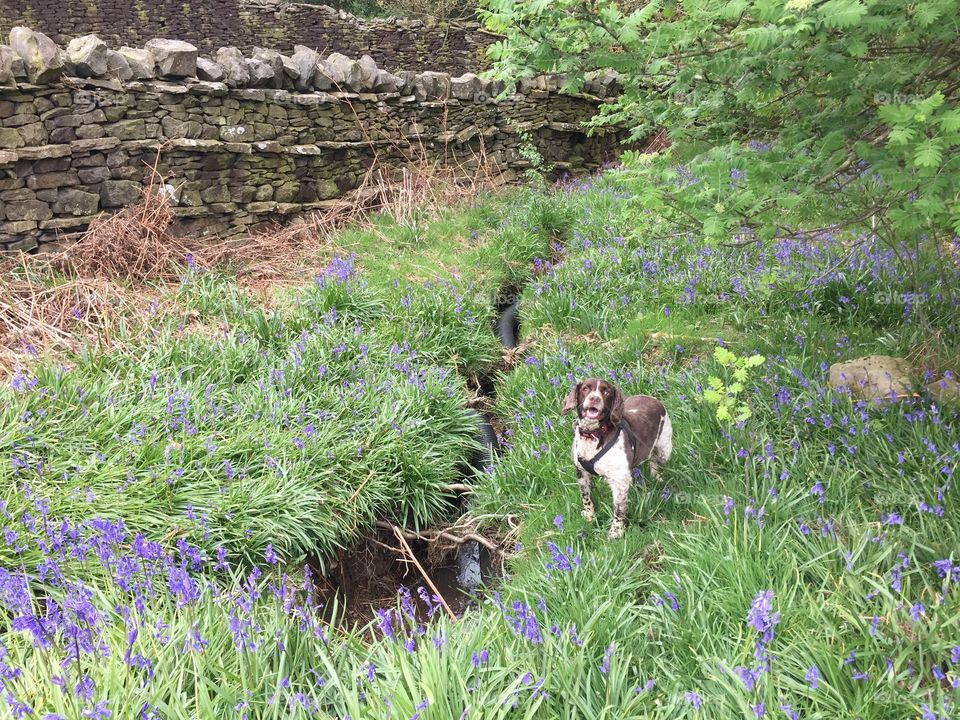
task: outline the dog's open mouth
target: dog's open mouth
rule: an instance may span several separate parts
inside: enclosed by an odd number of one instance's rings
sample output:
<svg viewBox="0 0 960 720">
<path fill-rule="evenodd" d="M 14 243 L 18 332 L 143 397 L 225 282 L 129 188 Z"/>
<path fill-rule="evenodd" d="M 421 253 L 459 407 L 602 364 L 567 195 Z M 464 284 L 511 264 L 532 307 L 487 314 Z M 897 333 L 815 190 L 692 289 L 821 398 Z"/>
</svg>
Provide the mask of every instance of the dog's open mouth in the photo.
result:
<svg viewBox="0 0 960 720">
<path fill-rule="evenodd" d="M 600 408 L 592 407 L 584 407 L 584 417 L 588 419 L 593 420 L 599 419 L 601 412 Z"/>
</svg>

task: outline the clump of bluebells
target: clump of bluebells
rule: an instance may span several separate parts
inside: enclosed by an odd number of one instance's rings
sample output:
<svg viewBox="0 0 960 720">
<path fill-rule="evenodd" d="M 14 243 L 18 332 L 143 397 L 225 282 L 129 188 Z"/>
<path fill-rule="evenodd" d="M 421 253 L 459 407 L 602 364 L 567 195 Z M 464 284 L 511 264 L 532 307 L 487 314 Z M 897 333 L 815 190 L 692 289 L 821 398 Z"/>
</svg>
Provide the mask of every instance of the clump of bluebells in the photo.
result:
<svg viewBox="0 0 960 720">
<path fill-rule="evenodd" d="M 6 714 L 16 717 L 134 717 L 457 718 L 615 713 L 627 717 L 709 716 L 718 707 L 737 707 L 756 717 L 952 717 L 960 690 L 960 646 L 951 630 L 960 605 L 957 411 L 928 395 L 873 404 L 829 387 L 829 363 L 883 350 L 892 342 L 904 351 L 920 313 L 955 343 L 957 294 L 921 269 L 915 293 L 878 312 L 877 293 L 905 282 L 894 251 L 829 232 L 754 244 L 745 228 L 737 248 L 708 247 L 693 236 L 654 237 L 627 195 L 605 176 L 568 184 L 553 200 L 570 204 L 563 246 L 536 248 L 520 308 L 530 340 L 497 382 L 496 413 L 504 452 L 479 478 L 470 510 L 480 516 L 518 515 L 522 544 L 492 599 L 451 622 L 426 588 L 404 588 L 362 628 L 340 623 L 331 589 L 301 557 L 345 543 L 371 519 L 411 514 L 421 526 L 449 509 L 443 485 L 457 479 L 476 429 L 463 409 L 468 391 L 458 372 L 494 368 L 493 310 L 467 282 L 374 286 L 354 256 L 333 257 L 290 315 L 237 313 L 222 336 L 156 344 L 143 371 L 103 363 L 116 381 L 81 363 L 72 370 L 27 368 L 15 375 L 0 403 L 5 461 L 0 467 L 0 603 L 9 622 L 0 629 L 0 679 Z M 638 470 L 625 542 L 609 543 L 578 518 L 579 498 L 570 464 L 570 425 L 557 417 L 560 400 L 578 378 L 602 375 L 629 392 L 661 396 L 675 421 L 675 453 L 658 479 Z M 711 351 L 721 341 L 737 357 L 765 356 L 746 395 L 752 416 L 720 427 L 701 406 Z M 543 244 L 518 222 L 511 238 Z M 700 182 L 681 170 L 677 183 Z M 723 182 L 750 183 L 739 173 Z M 940 370 L 923 383 L 949 378 Z"/>
</svg>

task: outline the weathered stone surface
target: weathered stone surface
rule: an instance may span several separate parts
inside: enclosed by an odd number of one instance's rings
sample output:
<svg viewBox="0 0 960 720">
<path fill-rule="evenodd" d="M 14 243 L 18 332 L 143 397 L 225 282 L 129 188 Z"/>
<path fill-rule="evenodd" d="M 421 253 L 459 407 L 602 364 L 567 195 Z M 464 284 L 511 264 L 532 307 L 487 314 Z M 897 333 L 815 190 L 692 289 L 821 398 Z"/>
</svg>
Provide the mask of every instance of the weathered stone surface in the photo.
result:
<svg viewBox="0 0 960 720">
<path fill-rule="evenodd" d="M 151 52 L 147 50 L 128 47 L 124 46 L 119 49 L 119 53 L 128 64 L 132 74 L 132 79 L 145 80 L 152 79 L 156 76 L 155 61 L 154 57 Z"/>
<path fill-rule="evenodd" d="M 51 218 L 53 214 L 49 206 L 44 202 L 36 200 L 27 200 L 16 202 L 6 202 L 5 209 L 6 218 L 11 221 L 22 221 L 27 220 L 36 221 L 45 220 Z"/>
<path fill-rule="evenodd" d="M 293 55 L 288 59 L 284 61 L 284 71 L 294 82 L 295 88 L 300 91 L 306 91 L 312 89 L 320 58 L 317 52 L 305 46 L 295 46 Z"/>
<path fill-rule="evenodd" d="M 52 208 L 53 212 L 57 214 L 69 214 L 77 216 L 94 214 L 98 209 L 100 201 L 100 195 L 78 189 L 72 188 L 60 191 L 57 201 L 53 203 Z"/>
<path fill-rule="evenodd" d="M 364 70 L 357 61 L 351 59 L 340 53 L 333 53 L 327 57 L 325 62 L 326 74 L 330 81 L 341 89 L 358 92 L 363 89 Z"/>
<path fill-rule="evenodd" d="M 247 87 L 250 82 L 250 71 L 245 58 L 239 49 L 235 47 L 223 47 L 217 51 L 215 59 L 224 72 L 224 81 L 228 87 L 235 88 Z"/>
<path fill-rule="evenodd" d="M 108 77 L 117 78 L 122 81 L 126 81 L 134 78 L 134 73 L 126 57 L 119 52 L 108 48 L 106 57 L 107 65 L 106 73 Z"/>
<path fill-rule="evenodd" d="M 284 70 L 283 56 L 275 50 L 258 47 L 254 49 L 252 59 L 260 62 L 266 65 L 269 69 L 271 74 L 267 81 L 267 86 L 276 89 L 283 88 Z M 251 69 L 251 75 L 253 78 L 253 72 Z"/>
<path fill-rule="evenodd" d="M 380 70 L 377 66 L 373 58 L 368 55 L 363 55 L 357 63 L 361 73 L 361 84 L 358 90 L 373 90 L 377 82 Z"/>
<path fill-rule="evenodd" d="M 947 373 L 945 376 L 936 381 L 927 384 L 924 389 L 935 401 L 941 404 L 960 404 L 960 383 L 952 373 Z"/>
<path fill-rule="evenodd" d="M 219 82 L 223 80 L 225 76 L 223 68 L 218 63 L 203 57 L 197 59 L 197 76 L 200 80 L 214 82 Z"/>
<path fill-rule="evenodd" d="M 50 172 L 52 173 L 34 174 L 27 178 L 27 187 L 34 190 L 55 188 L 78 185 L 80 181 L 77 173 L 71 172 Z"/>
<path fill-rule="evenodd" d="M 913 396 L 913 371 L 908 362 L 901 358 L 881 355 L 873 355 L 842 363 L 837 363 L 830 366 L 829 373 L 829 381 L 832 387 L 839 390 L 848 389 L 854 396 L 873 401 L 901 399 Z"/>
<path fill-rule="evenodd" d="M 22 135 L 14 128 L 0 128 L 0 149 L 20 148 L 25 144 Z"/>
<path fill-rule="evenodd" d="M 441 99 L 449 97 L 451 86 L 451 80 L 449 75 L 445 73 L 428 71 L 417 75 L 413 83 L 413 87 L 415 96 L 418 100 Z"/>
<path fill-rule="evenodd" d="M 10 45 L 23 62 L 27 77 L 31 84 L 48 84 L 54 82 L 62 76 L 64 69 L 64 63 L 63 52 L 48 36 L 25 27 L 19 26 L 12 29 L 10 35 Z"/>
<path fill-rule="evenodd" d="M 19 60 L 22 61 L 12 47 L 0 43 L 0 87 L 8 87 L 15 86 L 16 82 L 14 72 L 14 62 Z"/>
<path fill-rule="evenodd" d="M 137 140 L 146 138 L 146 126 L 143 119 L 130 119 L 121 121 L 105 126 L 106 134 L 121 140 Z"/>
<path fill-rule="evenodd" d="M 198 49 L 193 45 L 182 41 L 158 38 L 148 41 L 145 47 L 154 58 L 159 77 L 196 77 L 196 67 L 198 55 Z"/>
<path fill-rule="evenodd" d="M 67 57 L 75 73 L 80 77 L 97 77 L 106 74 L 108 67 L 108 45 L 96 35 L 90 34 L 75 38 L 69 42 L 66 48 Z"/>
<path fill-rule="evenodd" d="M 266 49 L 255 49 L 249 59 L 236 49 L 225 52 L 251 76 L 244 87 L 231 88 L 215 79 L 222 70 L 213 61 L 197 61 L 198 80 L 156 80 L 152 53 L 127 48 L 125 54 L 106 50 L 107 70 L 102 76 L 38 86 L 25 83 L 0 95 L 0 251 L 21 240 L 17 233 L 42 245 L 54 239 L 56 231 L 82 229 L 101 208 L 112 211 L 137 199 L 150 165 L 177 184 L 177 217 L 191 221 L 177 228 L 234 233 L 273 217 L 294 218 L 316 210 L 360 184 L 375 155 L 388 167 L 405 161 L 397 149 L 406 134 L 422 140 L 427 156 L 475 168 L 478 137 L 486 144 L 488 157 L 510 173 L 512 164 L 519 162 L 517 128 L 536 129 L 535 139 L 548 161 L 573 172 L 597 168 L 618 137 L 586 139 L 579 131 L 579 121 L 593 115 L 597 102 L 553 95 L 549 90 L 494 103 L 483 94 L 491 85 L 468 74 L 452 79 L 444 73 L 389 73 L 367 56 L 358 61 L 335 53 L 328 64 L 306 46 L 297 46 L 289 59 Z M 87 63 L 84 74 L 101 70 L 94 57 L 102 46 L 94 39 L 80 39 L 72 45 L 71 72 Z M 328 74 L 339 78 L 336 88 Z"/>
<path fill-rule="evenodd" d="M 404 79 L 398 76 L 381 69 L 377 73 L 373 90 L 378 93 L 392 93 L 400 91 L 405 87 L 406 83 Z"/>
<path fill-rule="evenodd" d="M 135 203 L 140 199 L 141 193 L 141 185 L 135 181 L 127 180 L 111 180 L 103 182 L 100 192 L 100 200 L 102 207 L 107 208 L 121 207 Z"/>
<path fill-rule="evenodd" d="M 259 88 L 272 87 L 277 77 L 272 67 L 268 64 L 258 59 L 247 59 L 245 63 L 247 67 L 250 79 L 249 83 L 251 87 Z"/>
<path fill-rule="evenodd" d="M 95 185 L 111 177 L 110 170 L 104 166 L 93 167 L 80 169 L 77 174 L 80 182 L 86 185 Z"/>
<path fill-rule="evenodd" d="M 467 101 L 475 98 L 476 94 L 482 91 L 483 84 L 476 74 L 468 73 L 458 77 L 451 79 L 451 93 L 454 98 Z"/>
</svg>

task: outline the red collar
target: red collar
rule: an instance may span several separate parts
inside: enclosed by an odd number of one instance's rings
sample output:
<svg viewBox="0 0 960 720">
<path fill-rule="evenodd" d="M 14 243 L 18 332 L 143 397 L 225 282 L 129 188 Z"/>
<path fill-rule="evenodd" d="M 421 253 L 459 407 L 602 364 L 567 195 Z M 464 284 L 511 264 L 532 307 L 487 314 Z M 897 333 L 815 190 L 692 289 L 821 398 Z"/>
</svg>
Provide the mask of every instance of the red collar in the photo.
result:
<svg viewBox="0 0 960 720">
<path fill-rule="evenodd" d="M 594 440 L 599 442 L 602 438 L 613 430 L 614 430 L 614 426 L 608 421 L 601 425 L 595 430 L 590 431 L 582 429 L 578 425 L 578 432 L 582 437 Z"/>
</svg>

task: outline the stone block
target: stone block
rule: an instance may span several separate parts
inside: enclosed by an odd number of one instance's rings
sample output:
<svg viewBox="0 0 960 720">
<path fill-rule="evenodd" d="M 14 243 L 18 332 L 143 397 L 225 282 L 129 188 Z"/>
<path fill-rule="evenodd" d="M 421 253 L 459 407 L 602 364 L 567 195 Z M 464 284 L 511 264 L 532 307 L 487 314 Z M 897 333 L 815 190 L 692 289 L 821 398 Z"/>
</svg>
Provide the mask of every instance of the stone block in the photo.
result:
<svg viewBox="0 0 960 720">
<path fill-rule="evenodd" d="M 97 194 L 78 189 L 72 188 L 60 191 L 57 201 L 53 203 L 52 209 L 55 214 L 62 215 L 68 214 L 76 216 L 95 214 L 99 208 L 100 196 Z"/>
</svg>

